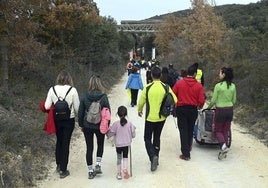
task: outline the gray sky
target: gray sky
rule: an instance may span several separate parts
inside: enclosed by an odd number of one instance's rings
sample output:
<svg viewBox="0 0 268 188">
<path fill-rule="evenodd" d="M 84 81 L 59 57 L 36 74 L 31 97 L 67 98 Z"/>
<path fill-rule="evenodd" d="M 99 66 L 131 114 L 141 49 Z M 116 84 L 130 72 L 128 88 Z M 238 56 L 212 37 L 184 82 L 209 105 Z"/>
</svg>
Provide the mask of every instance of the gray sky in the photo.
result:
<svg viewBox="0 0 268 188">
<path fill-rule="evenodd" d="M 101 16 L 112 16 L 119 24 L 123 20 L 141 20 L 152 17 L 156 15 L 160 15 L 190 8 L 191 4 L 190 0 L 93 0 L 97 3 L 97 7 L 99 8 Z M 233 4 L 245 4 L 254 3 L 258 2 L 258 0 L 215 0 L 216 5 Z M 212 0 L 208 0 L 209 3 Z"/>
</svg>

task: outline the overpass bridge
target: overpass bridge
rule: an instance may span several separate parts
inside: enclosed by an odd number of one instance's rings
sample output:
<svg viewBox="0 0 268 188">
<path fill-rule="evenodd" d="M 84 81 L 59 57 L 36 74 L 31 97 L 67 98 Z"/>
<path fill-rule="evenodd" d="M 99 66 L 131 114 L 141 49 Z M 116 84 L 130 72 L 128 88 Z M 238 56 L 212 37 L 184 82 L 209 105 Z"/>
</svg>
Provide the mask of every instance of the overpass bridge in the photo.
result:
<svg viewBox="0 0 268 188">
<path fill-rule="evenodd" d="M 161 20 L 140 21 L 128 20 L 122 20 L 120 25 L 117 25 L 117 30 L 119 31 L 135 33 L 153 33 L 157 32 L 156 24 L 158 24 L 162 22 Z"/>
</svg>

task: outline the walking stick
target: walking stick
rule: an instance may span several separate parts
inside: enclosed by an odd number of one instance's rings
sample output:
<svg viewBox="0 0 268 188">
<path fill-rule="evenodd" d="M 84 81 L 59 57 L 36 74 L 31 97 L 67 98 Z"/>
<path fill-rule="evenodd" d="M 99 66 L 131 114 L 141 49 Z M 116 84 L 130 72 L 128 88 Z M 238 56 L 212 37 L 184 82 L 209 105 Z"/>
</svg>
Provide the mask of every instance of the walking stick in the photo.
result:
<svg viewBox="0 0 268 188">
<path fill-rule="evenodd" d="M 176 127 L 177 128 L 178 128 L 177 121 L 176 123 L 176 119 L 177 118 L 173 117 L 174 123 Z"/>
<path fill-rule="evenodd" d="M 132 157 L 131 148 L 131 144 L 129 147 L 130 161 L 130 175 L 132 178 Z"/>
</svg>

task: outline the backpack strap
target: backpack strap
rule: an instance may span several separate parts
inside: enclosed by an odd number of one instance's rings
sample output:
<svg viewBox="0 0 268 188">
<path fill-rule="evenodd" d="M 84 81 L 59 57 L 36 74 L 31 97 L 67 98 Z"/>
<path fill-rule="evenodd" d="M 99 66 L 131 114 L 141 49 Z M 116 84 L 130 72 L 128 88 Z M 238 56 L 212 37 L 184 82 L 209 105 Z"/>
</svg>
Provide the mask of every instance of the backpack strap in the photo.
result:
<svg viewBox="0 0 268 188">
<path fill-rule="evenodd" d="M 66 97 L 72 88 L 72 85 L 68 90 L 64 98 L 63 99 L 64 101 Z M 53 85 L 53 90 L 55 94 L 59 101 L 59 98 Z"/>
<path fill-rule="evenodd" d="M 72 85 L 68 90 L 64 98 L 64 101 L 66 97 L 72 88 Z"/>
<path fill-rule="evenodd" d="M 66 97 L 72 88 L 72 85 L 68 90 L 64 98 L 63 99 L 64 101 Z M 55 94 L 58 99 L 59 100 L 60 100 L 58 96 L 54 87 L 53 85 L 53 90 Z M 70 110 L 72 108 L 72 104 L 71 103 Z"/>
<path fill-rule="evenodd" d="M 151 85 L 150 83 L 150 85 L 146 87 L 146 119 L 149 114 L 150 109 L 148 97 L 148 92 L 151 87 L 154 83 L 153 81 Z"/>
<path fill-rule="evenodd" d="M 168 85 L 161 82 L 161 83 L 165 90 L 165 94 L 169 92 L 169 86 Z M 161 115 L 159 110 L 159 118 L 161 118 Z M 161 104 L 160 108 L 161 110 L 162 106 Z"/>
<path fill-rule="evenodd" d="M 53 85 L 53 90 L 55 94 L 59 101 L 59 98 L 55 90 L 54 86 Z"/>
</svg>

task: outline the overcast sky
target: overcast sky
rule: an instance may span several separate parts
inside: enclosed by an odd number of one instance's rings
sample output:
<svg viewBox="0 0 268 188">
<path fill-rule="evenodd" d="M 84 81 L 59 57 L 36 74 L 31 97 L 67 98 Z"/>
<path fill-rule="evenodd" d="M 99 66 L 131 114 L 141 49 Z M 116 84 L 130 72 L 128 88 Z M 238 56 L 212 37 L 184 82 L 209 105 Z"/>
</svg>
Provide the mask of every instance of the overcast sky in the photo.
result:
<svg viewBox="0 0 268 188">
<path fill-rule="evenodd" d="M 189 9 L 191 6 L 190 0 L 93 0 L 97 3 L 97 7 L 99 8 L 101 16 L 112 16 L 119 24 L 123 20 L 141 20 L 152 17 L 156 15 L 160 15 L 177 11 L 182 10 Z M 233 4 L 245 4 L 254 3 L 258 2 L 258 0 L 215 0 L 216 5 Z M 211 2 L 210 0 L 207 2 Z"/>
</svg>

